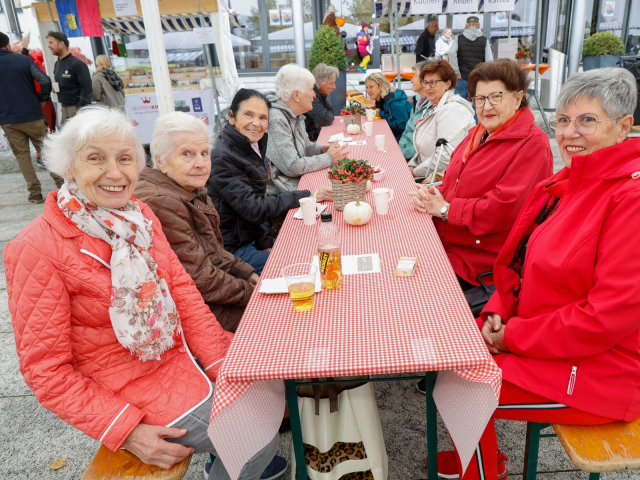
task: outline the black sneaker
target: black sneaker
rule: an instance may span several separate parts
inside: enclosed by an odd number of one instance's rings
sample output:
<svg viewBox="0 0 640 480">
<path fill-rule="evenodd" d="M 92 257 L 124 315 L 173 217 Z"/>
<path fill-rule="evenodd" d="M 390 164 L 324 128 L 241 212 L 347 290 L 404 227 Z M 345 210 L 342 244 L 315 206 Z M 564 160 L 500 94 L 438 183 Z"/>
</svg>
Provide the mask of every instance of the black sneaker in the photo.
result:
<svg viewBox="0 0 640 480">
<path fill-rule="evenodd" d="M 40 204 L 38 203 L 43 203 L 44 201 L 42 194 L 30 194 L 28 197 L 28 201 L 30 202 Z"/>
<path fill-rule="evenodd" d="M 416 388 L 418 392 L 419 392 L 426 395 L 426 381 L 427 380 L 423 379 L 416 384 Z"/>
</svg>

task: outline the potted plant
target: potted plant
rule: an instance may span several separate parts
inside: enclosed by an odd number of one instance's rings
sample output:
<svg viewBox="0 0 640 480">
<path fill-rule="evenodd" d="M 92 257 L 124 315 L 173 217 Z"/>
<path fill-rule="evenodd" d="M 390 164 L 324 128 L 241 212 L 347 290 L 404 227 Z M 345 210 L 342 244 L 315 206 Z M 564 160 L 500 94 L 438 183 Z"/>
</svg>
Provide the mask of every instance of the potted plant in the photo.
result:
<svg viewBox="0 0 640 480">
<path fill-rule="evenodd" d="M 619 66 L 621 53 L 624 53 L 624 45 L 621 39 L 617 36 L 609 32 L 600 32 L 591 36 L 585 40 L 582 53 L 583 57 L 583 70 L 585 71 L 597 68 L 614 67 Z"/>
<path fill-rule="evenodd" d="M 361 127 L 362 121 L 362 117 L 366 115 L 365 108 L 361 105 L 357 103 L 352 103 L 348 106 L 343 107 L 340 111 L 340 116 L 342 116 L 344 121 L 345 128 L 351 124 L 355 124 Z"/>
<path fill-rule="evenodd" d="M 533 56 L 533 51 L 532 49 L 535 42 L 531 43 L 522 42 L 518 41 L 518 49 L 516 53 L 515 58 L 518 64 L 523 64 L 527 65 L 531 63 L 531 59 Z"/>
<path fill-rule="evenodd" d="M 346 204 L 365 198 L 367 185 L 367 180 L 373 179 L 373 167 L 369 165 L 367 161 L 344 158 L 329 168 L 328 176 L 332 183 L 334 207 L 338 210 L 342 211 Z"/>
<path fill-rule="evenodd" d="M 341 37 L 336 34 L 336 30 L 329 26 L 325 25 L 321 25 L 315 35 L 311 49 L 309 59 L 309 70 L 313 71 L 316 65 L 323 63 L 338 68 L 339 74 L 336 80 L 336 88 L 327 98 L 333 109 L 335 115 L 339 115 L 341 107 L 345 105 L 346 99 L 346 77 L 347 59 L 341 39 Z"/>
</svg>

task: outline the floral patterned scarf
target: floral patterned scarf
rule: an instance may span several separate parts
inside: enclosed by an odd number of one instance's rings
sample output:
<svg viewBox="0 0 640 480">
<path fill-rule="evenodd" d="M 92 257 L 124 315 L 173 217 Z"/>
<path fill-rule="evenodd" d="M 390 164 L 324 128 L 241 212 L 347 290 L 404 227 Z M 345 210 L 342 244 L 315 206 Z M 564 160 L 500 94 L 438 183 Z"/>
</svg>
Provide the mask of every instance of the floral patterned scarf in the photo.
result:
<svg viewBox="0 0 640 480">
<path fill-rule="evenodd" d="M 172 347 L 181 334 L 180 319 L 162 272 L 148 251 L 153 245 L 153 231 L 151 222 L 143 216 L 134 196 L 122 209 L 112 209 L 98 206 L 83 195 L 75 182 L 65 183 L 59 190 L 57 202 L 61 211 L 75 226 L 88 235 L 103 240 L 113 248 L 110 262 L 112 283 L 109 313 L 112 325 L 119 342 L 142 361 L 159 360 L 161 354 Z"/>
</svg>

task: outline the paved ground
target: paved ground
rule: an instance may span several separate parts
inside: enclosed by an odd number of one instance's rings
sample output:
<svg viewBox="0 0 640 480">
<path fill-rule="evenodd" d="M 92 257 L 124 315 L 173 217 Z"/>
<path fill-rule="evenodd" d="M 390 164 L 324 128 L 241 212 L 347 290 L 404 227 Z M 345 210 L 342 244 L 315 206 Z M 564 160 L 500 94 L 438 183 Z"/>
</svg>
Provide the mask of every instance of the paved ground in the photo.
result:
<svg viewBox="0 0 640 480">
<path fill-rule="evenodd" d="M 40 406 L 18 371 L 18 361 L 15 351 L 14 337 L 7 305 L 7 295 L 3 262 L 0 258 L 0 446 L 0 479 L 15 480 L 40 479 L 79 479 L 98 447 L 96 442 L 63 422 Z M 425 397 L 416 391 L 412 382 L 397 382 L 385 384 L 375 383 L 381 418 L 389 455 L 389 480 L 412 480 L 427 478 L 424 458 L 426 451 Z M 4 155 L 0 157 L 0 250 L 32 219 L 41 213 L 43 206 L 27 203 L 26 185 L 12 157 Z M 497 421 L 497 426 L 500 445 L 509 456 L 508 468 L 512 477 L 522 472 L 525 426 L 522 422 Z M 588 478 L 586 473 L 557 473 L 572 468 L 557 439 L 542 440 L 539 469 L 556 471 L 540 477 L 546 480 L 573 480 Z M 201 479 L 205 455 L 196 455 L 185 479 L 193 480 Z M 44 170 L 37 168 L 39 177 L 43 185 L 43 193 L 47 193 L 55 188 L 52 180 Z M 638 473 L 614 473 L 602 475 L 605 480 L 620 480 L 640 477 Z M 289 433 L 281 437 L 281 454 L 289 458 L 291 438 Z M 55 458 L 66 458 L 67 466 L 57 471 L 48 470 Z M 451 447 L 442 423 L 439 432 L 441 450 Z M 563 166 L 555 148 L 556 170 Z"/>
</svg>

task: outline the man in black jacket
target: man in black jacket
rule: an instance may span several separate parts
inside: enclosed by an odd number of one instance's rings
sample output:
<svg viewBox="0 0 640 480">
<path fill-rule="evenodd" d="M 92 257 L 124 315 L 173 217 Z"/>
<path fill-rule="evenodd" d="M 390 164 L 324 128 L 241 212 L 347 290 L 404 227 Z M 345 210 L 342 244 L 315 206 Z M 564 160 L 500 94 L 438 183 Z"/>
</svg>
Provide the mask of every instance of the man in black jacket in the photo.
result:
<svg viewBox="0 0 640 480">
<path fill-rule="evenodd" d="M 427 22 L 426 28 L 417 40 L 415 52 L 416 54 L 416 63 L 426 60 L 435 54 L 435 46 L 436 40 L 435 36 L 439 28 L 438 19 L 432 16 Z"/>
<path fill-rule="evenodd" d="M 332 124 L 334 119 L 334 114 L 333 109 L 326 97 L 336 88 L 336 80 L 339 74 L 339 70 L 335 67 L 320 63 L 314 68 L 313 72 L 316 82 L 314 87 L 315 97 L 312 104 L 313 106 L 312 110 L 304 114 L 306 130 L 311 141 L 316 141 L 323 126 L 327 126 Z"/>
<path fill-rule="evenodd" d="M 34 62 L 27 57 L 13 53 L 10 48 L 8 36 L 0 32 L 0 90 L 2 97 L 0 104 L 0 124 L 15 156 L 27 184 L 29 193 L 28 200 L 34 203 L 40 203 L 44 201 L 41 191 L 41 186 L 32 163 L 29 142 L 40 152 L 42 138 L 46 135 L 47 129 L 41 105 L 49 99 L 51 88 L 51 80 Z M 63 181 L 59 176 L 51 174 L 57 186 L 61 186 Z M 34 81 L 38 83 L 41 89 L 40 94 L 36 92 Z"/>
<path fill-rule="evenodd" d="M 58 57 L 54 67 L 54 78 L 58 85 L 59 89 L 57 93 L 59 102 L 62 106 L 61 111 L 61 126 L 65 123 L 67 119 L 75 116 L 78 109 L 91 103 L 92 91 L 92 82 L 88 68 L 81 60 L 73 56 L 69 50 L 69 42 L 65 33 L 50 31 L 47 36 L 48 43 L 48 47 L 54 55 Z"/>
</svg>

